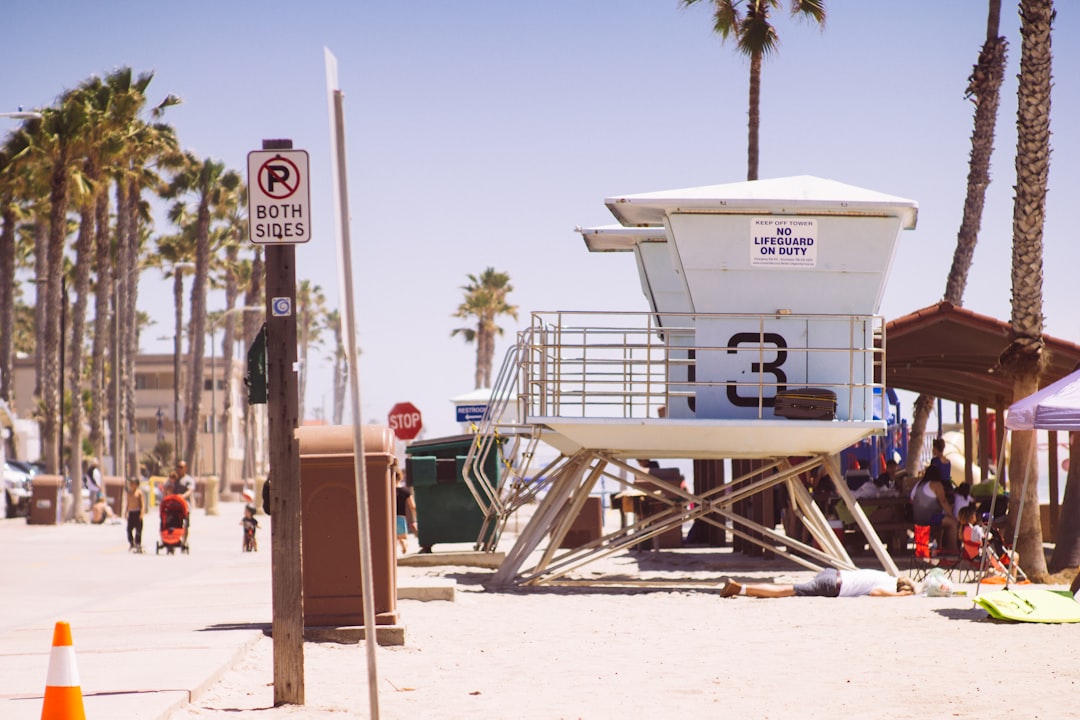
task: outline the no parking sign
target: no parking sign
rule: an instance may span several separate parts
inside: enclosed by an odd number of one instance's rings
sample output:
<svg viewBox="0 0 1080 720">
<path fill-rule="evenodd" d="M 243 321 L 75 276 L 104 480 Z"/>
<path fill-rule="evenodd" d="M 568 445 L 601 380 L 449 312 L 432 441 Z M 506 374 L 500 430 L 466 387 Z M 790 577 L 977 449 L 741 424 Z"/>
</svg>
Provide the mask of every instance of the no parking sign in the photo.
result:
<svg viewBox="0 0 1080 720">
<path fill-rule="evenodd" d="M 310 194 L 308 153 L 303 150 L 284 149 L 253 151 L 248 154 L 249 235 L 251 242 L 259 244 L 294 244 L 307 242 L 311 239 L 310 218 Z"/>
</svg>

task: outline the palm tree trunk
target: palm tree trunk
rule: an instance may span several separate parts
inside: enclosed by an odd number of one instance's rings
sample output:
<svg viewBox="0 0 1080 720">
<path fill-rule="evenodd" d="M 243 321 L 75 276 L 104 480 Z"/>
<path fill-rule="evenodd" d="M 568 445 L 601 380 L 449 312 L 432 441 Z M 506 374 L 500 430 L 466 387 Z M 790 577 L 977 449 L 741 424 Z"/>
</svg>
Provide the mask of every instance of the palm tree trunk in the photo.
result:
<svg viewBox="0 0 1080 720">
<path fill-rule="evenodd" d="M 1049 572 L 1056 573 L 1065 569 L 1080 566 L 1080 432 L 1069 432 L 1069 465 L 1064 496 L 1060 510 L 1055 546 L 1049 564 Z"/>
<path fill-rule="evenodd" d="M 957 306 L 962 306 L 962 300 L 980 229 L 986 192 L 990 179 L 990 163 L 993 150 L 1001 86 L 1005 70 L 1007 41 L 997 36 L 998 18 L 1000 14 L 1000 0 L 992 0 L 988 17 L 988 35 L 969 79 L 967 94 L 976 105 L 963 216 L 952 265 L 948 277 L 944 299 Z"/>
<path fill-rule="evenodd" d="M 236 244 L 229 244 L 227 251 L 227 263 L 225 274 L 226 314 L 224 322 L 224 336 L 222 342 L 222 356 L 224 367 L 224 390 L 223 411 L 224 423 L 222 435 L 220 483 L 218 487 L 228 490 L 232 477 L 229 453 L 232 443 L 232 420 L 233 374 L 232 370 L 236 331 L 236 314 L 230 312 L 235 306 L 239 294 L 236 276 L 232 269 L 236 265 L 239 249 Z"/>
<path fill-rule="evenodd" d="M 113 312 L 116 319 L 116 337 L 110 351 L 114 368 L 110 382 L 109 402 L 110 406 L 110 428 L 114 461 L 118 470 L 123 471 L 123 431 L 126 409 L 127 396 L 124 390 L 127 385 L 127 335 L 125 331 L 130 325 L 128 314 L 128 285 L 123 279 L 128 262 L 126 242 L 128 217 L 127 182 L 121 179 L 116 182 L 115 190 L 117 211 L 115 232 L 116 260 L 113 276 Z"/>
<path fill-rule="evenodd" d="M 990 181 L 990 161 L 993 153 L 1001 86 L 1005 68 L 1007 41 L 999 36 L 1000 0 L 989 0 L 986 39 L 968 82 L 967 96 L 974 99 L 975 108 L 965 203 L 952 264 L 947 279 L 944 300 L 956 306 L 962 306 L 963 296 L 980 230 L 986 191 Z M 927 421 L 936 398 L 921 395 L 916 402 L 912 428 L 911 447 L 921 448 Z M 914 472 L 913 463 L 908 462 L 908 471 Z"/>
<path fill-rule="evenodd" d="M 185 410 L 185 459 L 194 471 L 203 387 L 205 344 L 206 308 L 206 298 L 209 268 L 209 234 L 210 218 L 208 197 L 204 194 L 198 210 L 196 230 L 196 251 L 194 279 L 192 285 L 190 308 L 189 346 L 191 353 L 188 406 Z"/>
<path fill-rule="evenodd" d="M 47 268 L 44 361 L 44 376 L 42 389 L 43 415 L 43 453 L 47 472 L 51 474 L 64 474 L 62 452 L 58 447 L 59 424 L 63 422 L 58 405 L 61 393 L 61 381 L 59 365 L 62 340 L 61 316 L 62 296 L 63 258 L 66 234 L 68 186 L 66 156 L 55 159 L 50 181 L 50 212 L 47 251 Z M 77 507 L 81 499 L 81 483 L 72 482 Z M 78 479 L 77 468 L 73 479 Z"/>
<path fill-rule="evenodd" d="M 138 353 L 138 326 L 137 299 L 139 274 L 136 269 L 139 251 L 139 231 L 138 208 L 142 196 L 136 179 L 129 179 L 126 197 L 126 236 L 124 240 L 124 257 L 122 283 L 125 287 L 125 318 L 127 322 L 123 328 L 125 339 L 125 369 L 123 386 L 125 415 L 123 425 L 126 437 L 125 448 L 125 464 L 122 476 L 129 477 L 137 474 L 139 449 L 138 444 L 135 392 L 136 378 L 136 360 Z"/>
<path fill-rule="evenodd" d="M 35 215 L 33 226 L 35 278 L 40 282 L 35 291 L 37 299 L 34 312 L 35 324 L 35 382 L 34 395 L 39 401 L 42 397 L 45 372 L 45 346 L 46 316 L 48 265 L 48 226 L 40 210 Z"/>
<path fill-rule="evenodd" d="M 929 395 L 921 394 L 915 400 L 913 419 L 909 437 L 908 452 L 905 462 L 905 468 L 910 475 L 919 475 L 923 469 L 919 466 L 921 462 L 921 453 L 925 442 L 926 428 L 930 413 L 933 407 L 935 398 Z"/>
<path fill-rule="evenodd" d="M 70 440 L 72 477 L 76 477 L 76 468 L 81 478 L 82 460 L 82 412 L 83 406 L 81 389 L 82 383 L 83 341 L 86 313 L 90 288 L 90 272 L 92 265 L 94 222 L 93 206 L 83 206 L 80 210 L 80 223 L 76 242 L 75 283 L 75 302 L 73 306 L 71 325 L 70 362 L 69 370 L 70 376 L 69 385 L 72 397 L 70 416 Z M 77 521 L 85 521 L 86 516 L 81 502 L 75 505 L 75 517 Z"/>
<path fill-rule="evenodd" d="M 482 320 L 478 325 L 476 335 L 476 365 L 474 379 L 474 384 L 476 389 L 483 387 L 483 365 L 485 337 L 485 331 Z"/>
<path fill-rule="evenodd" d="M 749 90 L 748 152 L 747 181 L 758 180 L 759 152 L 760 103 L 762 56 L 760 52 L 756 52 L 751 55 Z"/>
<path fill-rule="evenodd" d="M 242 474 L 245 479 L 253 477 L 256 473 L 254 453 L 256 424 L 253 407 L 245 403 L 243 410 L 244 456 Z M 256 246 L 249 283 L 244 296 L 245 306 L 256 306 L 264 303 L 263 283 L 265 275 L 265 270 L 260 247 Z M 259 330 L 261 323 L 257 313 L 244 311 L 243 316 L 243 336 L 248 347 L 253 342 Z"/>
<path fill-rule="evenodd" d="M 1013 217 L 1012 301 L 1012 342 L 1002 355 L 1001 364 L 1013 380 L 1014 398 L 1022 398 L 1036 391 L 1047 358 L 1042 333 L 1043 234 L 1049 165 L 1051 86 L 1051 29 L 1054 12 L 1052 0 L 1020 0 L 1022 48 L 1018 93 L 1017 145 L 1016 166 L 1017 178 Z M 1012 483 L 1031 477 L 1020 493 L 1013 483 L 1010 497 L 1010 517 L 1020 525 L 1016 549 L 1020 553 L 1022 565 L 1034 579 L 1044 575 L 1046 571 L 1038 497 L 1034 447 L 1035 431 L 1013 432 L 1009 479 Z M 1018 513 L 1023 496 L 1023 514 Z"/>
<path fill-rule="evenodd" d="M 11 196 L 7 196 L 1 201 L 0 226 L 0 401 L 11 402 L 12 398 L 11 378 L 13 373 L 15 300 L 14 294 L 16 247 L 15 232 L 16 216 Z"/>
<path fill-rule="evenodd" d="M 106 454 L 104 444 L 104 421 L 103 412 L 106 405 L 106 349 L 109 338 L 110 296 L 112 291 L 111 258 L 108 230 L 109 213 L 107 192 L 99 191 L 95 204 L 95 266 L 96 277 L 94 333 L 92 349 L 91 402 L 89 421 L 89 439 L 95 455 L 99 460 Z"/>
<path fill-rule="evenodd" d="M 179 410 L 179 399 L 187 398 L 182 378 L 181 351 L 183 332 L 183 284 L 182 271 L 174 268 L 173 273 L 174 329 L 174 419 L 174 464 L 185 456 L 183 449 L 184 435 L 182 429 L 182 422 Z"/>
</svg>

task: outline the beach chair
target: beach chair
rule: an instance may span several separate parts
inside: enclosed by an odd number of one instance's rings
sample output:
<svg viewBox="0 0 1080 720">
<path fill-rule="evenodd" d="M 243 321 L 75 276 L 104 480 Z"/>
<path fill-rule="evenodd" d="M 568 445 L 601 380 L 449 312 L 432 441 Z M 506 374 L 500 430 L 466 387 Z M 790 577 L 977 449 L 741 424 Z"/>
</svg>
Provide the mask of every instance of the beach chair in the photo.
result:
<svg viewBox="0 0 1080 720">
<path fill-rule="evenodd" d="M 921 525 L 915 524 L 913 528 L 913 537 L 914 545 L 912 553 L 909 557 L 909 574 L 915 581 L 922 581 L 930 571 L 936 568 L 942 569 L 951 580 L 961 561 L 961 557 L 957 555 L 943 555 L 938 552 L 933 536 L 934 527 L 927 525 Z"/>
</svg>

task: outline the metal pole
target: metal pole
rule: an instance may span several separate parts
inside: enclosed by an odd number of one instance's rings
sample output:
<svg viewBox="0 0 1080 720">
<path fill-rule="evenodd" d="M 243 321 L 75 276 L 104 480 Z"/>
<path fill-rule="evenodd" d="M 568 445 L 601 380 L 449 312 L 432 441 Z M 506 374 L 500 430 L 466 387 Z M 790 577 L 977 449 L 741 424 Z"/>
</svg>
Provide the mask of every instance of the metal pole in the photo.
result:
<svg viewBox="0 0 1080 720">
<path fill-rule="evenodd" d="M 340 286 L 342 294 L 342 328 L 345 338 L 351 391 L 350 395 L 354 438 L 354 468 L 356 485 L 363 610 L 365 633 L 370 720 L 379 720 L 378 685 L 377 679 L 375 617 L 370 531 L 361 411 L 357 340 L 352 279 L 352 266 L 346 169 L 346 157 L 343 112 L 343 96 L 338 86 L 336 59 L 328 49 L 324 49 L 330 117 L 331 144 L 334 157 L 332 174 L 335 188 L 336 227 L 340 238 L 339 249 Z"/>
</svg>

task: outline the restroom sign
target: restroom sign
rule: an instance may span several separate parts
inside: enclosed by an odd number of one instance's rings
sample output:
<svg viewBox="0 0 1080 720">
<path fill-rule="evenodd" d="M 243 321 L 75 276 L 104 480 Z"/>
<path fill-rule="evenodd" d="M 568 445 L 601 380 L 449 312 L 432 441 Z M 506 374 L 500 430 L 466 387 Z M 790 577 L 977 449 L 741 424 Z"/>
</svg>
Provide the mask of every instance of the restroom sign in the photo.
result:
<svg viewBox="0 0 1080 720">
<path fill-rule="evenodd" d="M 751 219 L 750 265 L 755 267 L 814 268 L 817 263 L 817 249 L 818 243 L 817 220 L 812 218 L 790 217 L 756 217 Z"/>
<path fill-rule="evenodd" d="M 310 197 L 308 153 L 302 149 L 252 151 L 248 155 L 248 205 L 249 237 L 251 242 L 259 244 L 292 244 L 308 242 L 311 238 L 310 223 Z"/>
</svg>

